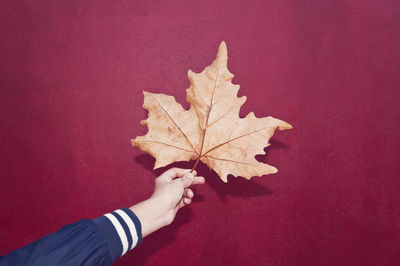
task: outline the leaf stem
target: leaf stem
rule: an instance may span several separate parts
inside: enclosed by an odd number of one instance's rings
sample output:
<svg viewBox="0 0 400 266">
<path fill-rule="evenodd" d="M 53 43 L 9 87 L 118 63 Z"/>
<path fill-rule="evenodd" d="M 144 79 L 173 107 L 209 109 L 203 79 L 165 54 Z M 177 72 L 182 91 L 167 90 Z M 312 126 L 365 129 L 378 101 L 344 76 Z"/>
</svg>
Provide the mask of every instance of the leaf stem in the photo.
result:
<svg viewBox="0 0 400 266">
<path fill-rule="evenodd" d="M 193 167 L 190 172 L 192 173 L 194 171 L 198 164 L 200 160 L 200 156 L 198 156 L 196 161 Z"/>
</svg>

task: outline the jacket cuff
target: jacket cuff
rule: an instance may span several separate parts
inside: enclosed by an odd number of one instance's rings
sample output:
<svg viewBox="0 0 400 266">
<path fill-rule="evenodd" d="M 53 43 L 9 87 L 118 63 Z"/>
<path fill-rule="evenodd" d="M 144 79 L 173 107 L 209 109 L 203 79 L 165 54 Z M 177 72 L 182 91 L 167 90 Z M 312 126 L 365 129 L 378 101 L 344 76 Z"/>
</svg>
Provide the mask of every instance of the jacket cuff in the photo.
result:
<svg viewBox="0 0 400 266">
<path fill-rule="evenodd" d="M 142 239 L 141 225 L 140 221 L 133 211 L 128 208 L 121 208 L 98 218 L 92 220 L 103 233 L 108 244 L 110 255 L 113 262 L 118 258 L 122 256 L 128 251 L 132 249 L 140 244 Z"/>
</svg>

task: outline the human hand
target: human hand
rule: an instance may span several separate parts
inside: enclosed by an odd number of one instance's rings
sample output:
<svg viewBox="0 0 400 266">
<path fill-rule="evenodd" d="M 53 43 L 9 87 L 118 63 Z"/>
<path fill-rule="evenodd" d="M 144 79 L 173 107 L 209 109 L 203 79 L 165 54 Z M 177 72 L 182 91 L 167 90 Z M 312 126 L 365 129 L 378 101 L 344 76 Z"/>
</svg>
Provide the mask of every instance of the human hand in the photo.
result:
<svg viewBox="0 0 400 266">
<path fill-rule="evenodd" d="M 205 181 L 204 177 L 196 176 L 197 172 L 193 171 L 191 174 L 189 169 L 171 168 L 158 177 L 155 181 L 155 187 L 153 195 L 150 197 L 158 202 L 160 209 L 167 213 L 167 223 L 170 224 L 173 220 L 178 210 L 184 206 L 190 204 L 195 193 L 188 186 L 198 184 L 203 184 Z"/>
<path fill-rule="evenodd" d="M 179 209 L 191 203 L 194 193 L 189 187 L 194 184 L 203 184 L 205 181 L 204 177 L 197 176 L 196 170 L 190 173 L 191 169 L 171 168 L 159 176 L 155 181 L 155 188 L 153 194 L 149 199 L 142 202 L 131 207 L 131 209 L 138 217 L 142 225 L 142 236 L 144 237 L 162 227 L 172 223 Z"/>
</svg>

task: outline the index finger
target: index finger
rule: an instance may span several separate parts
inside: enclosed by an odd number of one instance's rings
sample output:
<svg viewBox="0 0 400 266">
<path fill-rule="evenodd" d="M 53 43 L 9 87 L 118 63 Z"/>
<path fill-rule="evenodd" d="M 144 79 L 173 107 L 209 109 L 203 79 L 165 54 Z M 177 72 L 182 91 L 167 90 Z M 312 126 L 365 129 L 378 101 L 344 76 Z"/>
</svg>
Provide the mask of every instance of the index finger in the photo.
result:
<svg viewBox="0 0 400 266">
<path fill-rule="evenodd" d="M 173 168 L 172 168 L 168 170 L 164 173 L 170 180 L 172 180 L 178 177 L 183 177 L 185 174 L 190 172 L 191 170 L 191 169 Z M 196 176 L 197 174 L 197 172 L 195 170 L 192 172 L 193 176 Z"/>
</svg>

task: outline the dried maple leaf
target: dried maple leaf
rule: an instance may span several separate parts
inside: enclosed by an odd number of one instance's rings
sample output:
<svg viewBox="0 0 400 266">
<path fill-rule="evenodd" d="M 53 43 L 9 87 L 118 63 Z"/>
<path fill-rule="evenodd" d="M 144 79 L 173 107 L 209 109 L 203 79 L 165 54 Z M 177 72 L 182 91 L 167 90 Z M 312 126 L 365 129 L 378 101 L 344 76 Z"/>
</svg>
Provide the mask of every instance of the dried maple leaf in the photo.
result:
<svg viewBox="0 0 400 266">
<path fill-rule="evenodd" d="M 249 179 L 253 176 L 260 176 L 278 172 L 275 167 L 260 162 L 255 159 L 255 155 L 264 154 L 263 147 L 270 146 L 268 142 L 276 129 L 283 130 L 293 128 L 289 123 L 270 117 L 258 118 L 251 112 L 244 118 L 239 117 L 240 108 L 246 100 L 245 96 L 238 98 L 237 93 L 240 87 L 231 82 L 234 76 L 227 68 L 227 49 L 224 41 L 219 46 L 217 57 L 212 64 L 204 69 L 201 73 L 197 74 L 189 70 L 188 75 L 191 85 L 187 90 L 187 100 L 190 104 L 190 109 L 186 110 L 177 102 L 173 96 L 144 92 L 144 108 L 148 110 L 148 118 L 140 123 L 148 126 L 148 133 L 131 140 L 133 146 L 137 146 L 143 151 L 148 153 L 156 159 L 154 169 L 165 166 L 176 161 L 183 161 L 196 160 L 193 170 L 200 160 L 216 171 L 223 181 L 227 183 L 227 175 L 240 176 Z"/>
</svg>

